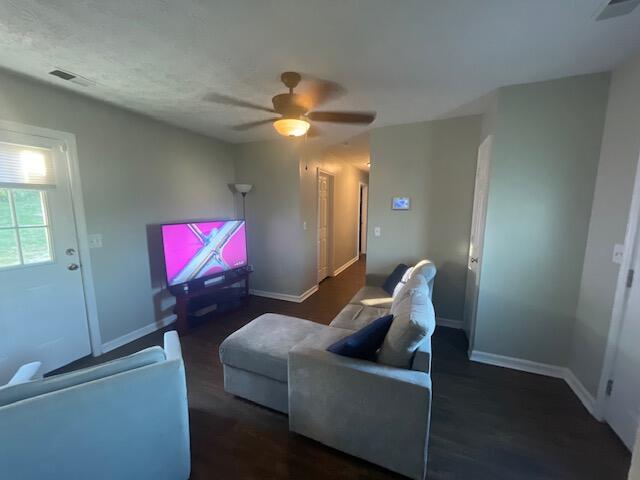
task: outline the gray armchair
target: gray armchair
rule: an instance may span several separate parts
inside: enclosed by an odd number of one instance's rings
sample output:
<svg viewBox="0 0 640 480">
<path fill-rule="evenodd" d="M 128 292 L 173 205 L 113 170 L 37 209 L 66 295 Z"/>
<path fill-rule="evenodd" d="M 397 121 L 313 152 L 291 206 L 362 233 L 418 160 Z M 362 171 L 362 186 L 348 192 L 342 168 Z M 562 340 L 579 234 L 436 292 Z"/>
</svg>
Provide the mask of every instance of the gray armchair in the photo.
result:
<svg viewBox="0 0 640 480">
<path fill-rule="evenodd" d="M 89 368 L 30 381 L 37 368 L 24 367 L 14 382 L 0 388 L 0 478 L 32 480 L 61 479 L 132 479 L 167 480 L 188 479 L 190 471 L 190 454 L 187 397 L 184 367 L 177 332 L 166 332 L 164 338 L 164 348 L 152 347 L 129 356 Z"/>
</svg>

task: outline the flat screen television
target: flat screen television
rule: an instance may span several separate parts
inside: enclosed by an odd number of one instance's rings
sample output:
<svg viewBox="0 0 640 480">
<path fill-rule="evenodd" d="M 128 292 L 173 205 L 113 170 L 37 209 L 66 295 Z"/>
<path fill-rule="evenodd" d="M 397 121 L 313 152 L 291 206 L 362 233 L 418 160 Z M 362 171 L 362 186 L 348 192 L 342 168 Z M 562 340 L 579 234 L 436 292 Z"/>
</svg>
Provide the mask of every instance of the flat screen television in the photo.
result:
<svg viewBox="0 0 640 480">
<path fill-rule="evenodd" d="M 247 266 L 246 233 L 245 220 L 212 220 L 186 223 L 165 224 L 161 226 L 166 275 L 168 286 L 172 286 L 187 283 L 193 280 L 216 276 L 228 271 Z"/>
</svg>

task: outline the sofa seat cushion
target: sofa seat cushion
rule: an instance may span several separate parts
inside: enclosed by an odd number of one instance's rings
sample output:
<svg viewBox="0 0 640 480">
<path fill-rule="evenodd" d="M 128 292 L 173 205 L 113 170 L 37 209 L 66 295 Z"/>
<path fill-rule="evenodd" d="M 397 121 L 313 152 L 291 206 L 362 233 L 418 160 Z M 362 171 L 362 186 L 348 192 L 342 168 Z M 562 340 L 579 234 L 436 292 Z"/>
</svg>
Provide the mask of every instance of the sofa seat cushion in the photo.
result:
<svg viewBox="0 0 640 480">
<path fill-rule="evenodd" d="M 346 329 L 354 331 L 360 329 L 375 320 L 389 313 L 389 309 L 385 308 L 373 307 L 360 305 L 348 304 L 342 309 L 330 324 L 331 327 Z"/>
<path fill-rule="evenodd" d="M 278 314 L 268 313 L 255 319 L 225 339 L 220 346 L 219 350 L 220 360 L 224 364 L 266 376 L 282 382 L 287 382 L 287 363 L 288 353 L 291 348 L 311 334 L 329 328 L 328 326 L 302 319 Z"/>
<path fill-rule="evenodd" d="M 308 336 L 302 341 L 296 345 L 295 350 L 308 348 L 312 348 L 319 351 L 324 351 L 331 345 L 345 337 L 355 333 L 351 330 L 329 326 L 329 327 L 318 332 L 316 332 Z"/>
<path fill-rule="evenodd" d="M 392 303 L 393 299 L 387 292 L 380 287 L 370 286 L 365 286 L 358 291 L 354 297 L 350 300 L 349 304 L 361 305 L 382 308 L 390 308 Z"/>
</svg>

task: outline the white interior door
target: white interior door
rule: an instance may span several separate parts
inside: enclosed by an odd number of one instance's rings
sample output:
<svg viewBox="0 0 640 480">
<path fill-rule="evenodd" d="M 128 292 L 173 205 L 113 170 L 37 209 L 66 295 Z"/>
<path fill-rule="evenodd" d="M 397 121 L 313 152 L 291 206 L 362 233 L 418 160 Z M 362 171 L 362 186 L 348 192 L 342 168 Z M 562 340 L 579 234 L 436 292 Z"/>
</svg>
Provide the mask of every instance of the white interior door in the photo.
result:
<svg viewBox="0 0 640 480">
<path fill-rule="evenodd" d="M 640 282 L 632 277 L 628 277 L 622 313 L 622 319 L 613 366 L 610 384 L 607 388 L 608 397 L 605 408 L 605 419 L 630 450 L 633 448 L 640 417 Z M 636 234 L 636 241 L 631 264 L 631 268 L 636 275 L 640 270 L 640 235 Z"/>
<path fill-rule="evenodd" d="M 318 175 L 318 283 L 328 276 L 328 241 L 329 219 L 329 179 L 326 174 L 319 172 Z"/>
<path fill-rule="evenodd" d="M 53 140 L 0 131 L 0 286 L 0 385 L 7 381 L 19 365 L 38 360 L 43 362 L 42 372 L 50 371 L 91 353 L 82 277 L 79 260 L 76 229 L 71 197 L 68 160 L 62 144 Z"/>
<path fill-rule="evenodd" d="M 366 254 L 367 248 L 367 235 L 368 213 L 368 185 L 361 185 L 361 214 L 360 237 L 360 253 Z"/>
<path fill-rule="evenodd" d="M 493 135 L 489 135 L 480 146 L 478 152 L 471 231 L 465 296 L 464 321 L 465 329 L 469 343 L 469 351 L 472 352 L 475 330 L 475 323 L 480 274 L 481 268 L 486 215 L 489 183 L 489 174 L 493 139 Z"/>
</svg>

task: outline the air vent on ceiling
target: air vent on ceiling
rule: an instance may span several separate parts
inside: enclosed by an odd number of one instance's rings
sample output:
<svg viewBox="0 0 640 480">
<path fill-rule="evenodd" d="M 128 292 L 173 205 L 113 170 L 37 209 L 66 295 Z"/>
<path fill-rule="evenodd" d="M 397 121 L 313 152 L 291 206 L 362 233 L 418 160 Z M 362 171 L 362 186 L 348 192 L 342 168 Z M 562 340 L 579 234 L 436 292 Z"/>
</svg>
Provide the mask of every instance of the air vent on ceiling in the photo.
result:
<svg viewBox="0 0 640 480">
<path fill-rule="evenodd" d="M 60 69 L 55 69 L 48 73 L 59 78 L 85 87 L 92 86 L 96 83 L 86 78 L 68 71 Z"/>
<path fill-rule="evenodd" d="M 603 8 L 599 12 L 596 17 L 596 20 L 602 20 L 620 16 L 626 15 L 632 12 L 639 3 L 640 5 L 640 0 L 609 0 Z"/>
</svg>

